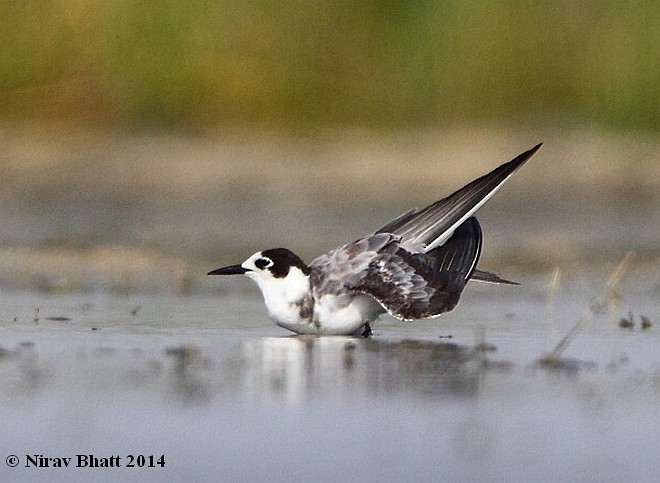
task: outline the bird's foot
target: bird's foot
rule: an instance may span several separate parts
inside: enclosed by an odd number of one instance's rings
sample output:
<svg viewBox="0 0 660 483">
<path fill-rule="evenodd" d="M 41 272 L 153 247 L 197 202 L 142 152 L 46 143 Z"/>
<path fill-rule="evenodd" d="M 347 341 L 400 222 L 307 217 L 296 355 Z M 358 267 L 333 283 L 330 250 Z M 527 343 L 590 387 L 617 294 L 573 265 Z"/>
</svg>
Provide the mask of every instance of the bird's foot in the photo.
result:
<svg viewBox="0 0 660 483">
<path fill-rule="evenodd" d="M 373 334 L 373 332 L 369 323 L 368 322 L 364 324 L 364 329 L 361 335 L 362 337 L 367 338 L 371 337 Z"/>
</svg>

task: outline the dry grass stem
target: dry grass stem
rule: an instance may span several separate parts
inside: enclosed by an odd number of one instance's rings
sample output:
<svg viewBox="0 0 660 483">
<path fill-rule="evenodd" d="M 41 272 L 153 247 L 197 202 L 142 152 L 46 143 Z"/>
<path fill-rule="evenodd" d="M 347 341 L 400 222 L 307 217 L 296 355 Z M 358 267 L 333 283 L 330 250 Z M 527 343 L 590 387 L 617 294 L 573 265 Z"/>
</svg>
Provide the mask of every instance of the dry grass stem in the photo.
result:
<svg viewBox="0 0 660 483">
<path fill-rule="evenodd" d="M 593 299 L 588 307 L 583 312 L 579 320 L 559 342 L 551 352 L 541 358 L 541 362 L 544 363 L 555 361 L 560 358 L 563 352 L 568 346 L 573 339 L 588 321 L 592 319 L 595 314 L 605 309 L 608 305 L 612 303 L 612 297 L 619 297 L 616 289 L 620 281 L 629 265 L 635 257 L 635 251 L 628 251 L 610 276 L 604 287 L 598 295 Z"/>
<path fill-rule="evenodd" d="M 548 292 L 546 300 L 546 313 L 554 313 L 554 303 L 559 283 L 561 279 L 561 271 L 560 267 L 556 267 L 552 278 L 550 283 L 548 287 Z"/>
</svg>

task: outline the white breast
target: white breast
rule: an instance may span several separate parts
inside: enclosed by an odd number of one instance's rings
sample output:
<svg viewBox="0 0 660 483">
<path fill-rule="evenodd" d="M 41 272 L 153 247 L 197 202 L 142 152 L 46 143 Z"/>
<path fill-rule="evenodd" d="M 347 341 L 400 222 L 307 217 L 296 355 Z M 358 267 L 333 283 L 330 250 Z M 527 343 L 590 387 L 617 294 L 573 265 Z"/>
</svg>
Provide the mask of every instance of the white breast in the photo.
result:
<svg viewBox="0 0 660 483">
<path fill-rule="evenodd" d="M 246 273 L 246 275 L 256 281 L 261 291 L 270 317 L 278 324 L 290 330 L 299 332 L 293 328 L 302 325 L 309 325 L 311 322 L 311 317 L 307 320 L 301 318 L 301 304 L 304 298 L 310 294 L 309 278 L 301 271 L 296 267 L 292 267 L 286 278 L 265 277 L 261 274 L 250 272 Z"/>
<path fill-rule="evenodd" d="M 283 278 L 267 277 L 249 272 L 245 274 L 256 281 L 262 293 L 270 317 L 278 325 L 299 334 L 336 335 L 349 335 L 361 330 L 365 323 L 373 323 L 384 310 L 372 297 L 359 293 L 347 293 L 340 295 L 327 294 L 315 299 L 313 312 L 301 310 L 304 299 L 311 296 L 309 277 L 297 268 L 293 266 L 288 275 Z"/>
</svg>

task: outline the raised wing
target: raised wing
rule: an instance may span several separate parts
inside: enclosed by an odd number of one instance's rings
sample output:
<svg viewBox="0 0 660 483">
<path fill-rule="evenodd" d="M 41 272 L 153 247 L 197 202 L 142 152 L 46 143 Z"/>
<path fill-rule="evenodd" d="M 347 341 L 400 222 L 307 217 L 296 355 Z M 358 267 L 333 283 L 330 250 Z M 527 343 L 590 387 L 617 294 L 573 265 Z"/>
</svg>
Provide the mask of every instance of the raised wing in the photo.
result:
<svg viewBox="0 0 660 483">
<path fill-rule="evenodd" d="M 527 161 L 541 146 L 541 143 L 536 146 L 467 185 L 449 196 L 434 203 L 421 210 L 412 210 L 396 218 L 375 233 L 391 233 L 401 237 L 401 245 L 412 252 L 430 251 L 440 246 L 450 238 L 456 229 L 460 226 L 493 196 L 509 177 Z"/>
</svg>

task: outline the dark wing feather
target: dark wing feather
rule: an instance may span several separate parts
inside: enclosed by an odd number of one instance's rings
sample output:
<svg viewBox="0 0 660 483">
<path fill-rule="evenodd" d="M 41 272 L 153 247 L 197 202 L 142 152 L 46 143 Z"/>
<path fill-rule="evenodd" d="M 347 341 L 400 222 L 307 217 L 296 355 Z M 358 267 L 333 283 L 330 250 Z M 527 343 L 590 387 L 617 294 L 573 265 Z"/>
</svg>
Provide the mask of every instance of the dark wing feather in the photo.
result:
<svg viewBox="0 0 660 483">
<path fill-rule="evenodd" d="M 472 182 L 449 196 L 434 203 L 421 210 L 412 210 L 391 221 L 375 233 L 391 233 L 401 237 L 401 244 L 412 252 L 429 251 L 443 244 L 459 226 L 483 205 L 516 170 L 520 168 L 542 145 L 538 145 Z"/>
<path fill-rule="evenodd" d="M 367 271 L 357 284 L 349 288 L 371 295 L 384 306 L 391 315 L 401 319 L 410 320 L 434 317 L 454 308 L 477 263 L 481 247 L 481 231 L 476 218 L 470 218 L 459 227 L 445 244 L 427 253 L 411 253 L 394 243 L 387 244 L 370 263 Z"/>
</svg>

